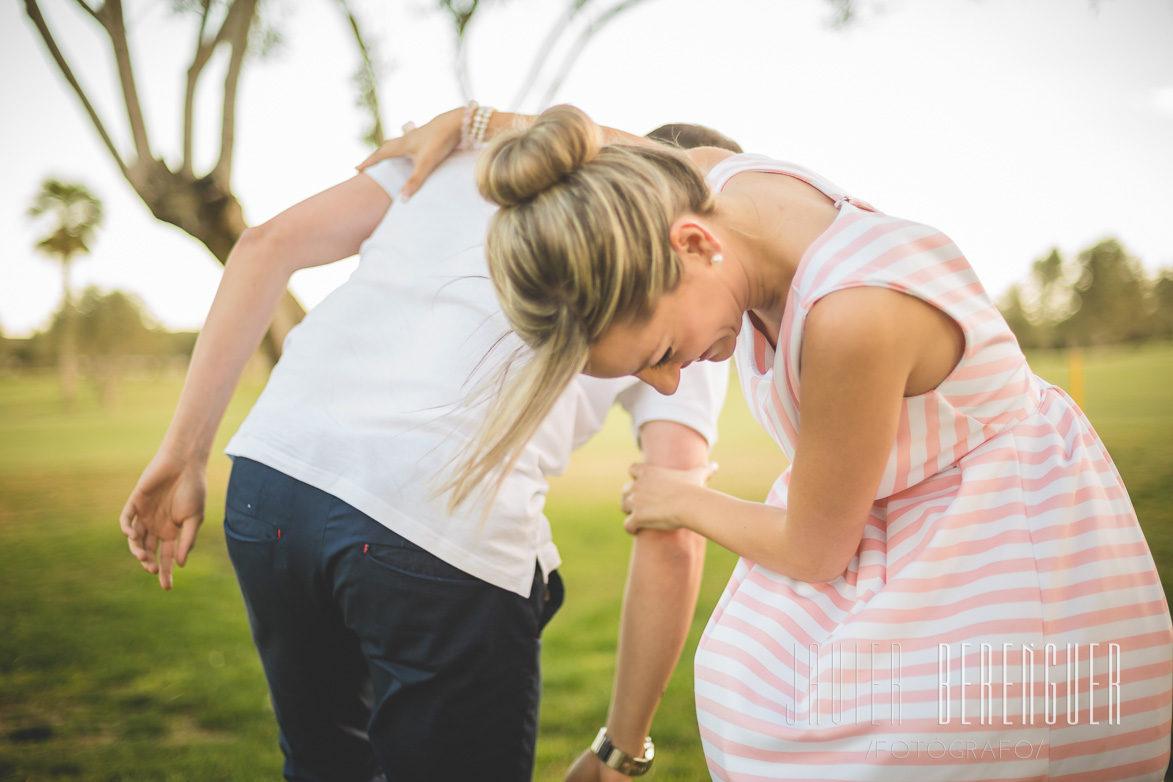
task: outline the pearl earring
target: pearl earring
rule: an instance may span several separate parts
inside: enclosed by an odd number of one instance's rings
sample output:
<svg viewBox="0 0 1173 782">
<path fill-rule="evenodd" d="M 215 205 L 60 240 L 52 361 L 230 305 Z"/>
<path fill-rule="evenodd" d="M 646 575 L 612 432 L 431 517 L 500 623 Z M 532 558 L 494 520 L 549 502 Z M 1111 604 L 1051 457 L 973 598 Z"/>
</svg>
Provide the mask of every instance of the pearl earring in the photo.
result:
<svg viewBox="0 0 1173 782">
<path fill-rule="evenodd" d="M 716 265 L 721 264 L 724 260 L 723 255 L 719 253 L 716 253 L 710 258 L 711 264 Z"/>
</svg>

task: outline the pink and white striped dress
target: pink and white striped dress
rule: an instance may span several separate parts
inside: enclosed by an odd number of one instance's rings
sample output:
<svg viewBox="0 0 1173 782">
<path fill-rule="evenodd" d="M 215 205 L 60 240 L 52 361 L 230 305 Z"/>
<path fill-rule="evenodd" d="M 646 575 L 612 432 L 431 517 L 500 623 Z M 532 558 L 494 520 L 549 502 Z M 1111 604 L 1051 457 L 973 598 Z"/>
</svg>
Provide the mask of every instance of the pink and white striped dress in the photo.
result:
<svg viewBox="0 0 1173 782">
<path fill-rule="evenodd" d="M 1169 758 L 1173 673 L 1170 617 L 1152 558 L 1117 470 L 1086 417 L 1062 391 L 1033 376 L 1014 337 L 955 244 L 934 228 L 881 214 L 805 168 L 741 154 L 723 161 L 709 176 L 715 191 L 740 172 L 765 171 L 797 177 L 824 192 L 840 208 L 836 220 L 805 254 L 792 282 L 775 351 L 746 317 L 735 360 L 752 414 L 792 460 L 802 416 L 798 359 L 806 316 L 816 300 L 835 291 L 860 286 L 886 287 L 921 298 L 950 315 L 961 327 L 967 343 L 959 365 L 936 390 L 904 400 L 897 436 L 858 551 L 843 576 L 830 583 L 805 583 L 770 571 L 744 558 L 739 562 L 699 644 L 695 664 L 698 718 L 709 767 L 714 780 L 1087 780 L 1160 780 Z M 765 502 L 785 508 L 789 470 L 775 484 Z"/>
</svg>

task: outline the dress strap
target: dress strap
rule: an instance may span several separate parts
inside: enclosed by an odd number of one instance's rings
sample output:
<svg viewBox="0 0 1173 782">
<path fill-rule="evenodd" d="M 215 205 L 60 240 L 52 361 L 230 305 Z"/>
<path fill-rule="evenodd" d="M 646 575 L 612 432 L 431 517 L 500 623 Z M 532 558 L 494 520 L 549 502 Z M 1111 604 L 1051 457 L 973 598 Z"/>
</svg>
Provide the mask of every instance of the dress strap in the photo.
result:
<svg viewBox="0 0 1173 782">
<path fill-rule="evenodd" d="M 746 153 L 733 155 L 722 160 L 711 169 L 707 178 L 711 188 L 716 192 L 720 192 L 731 179 L 738 174 L 749 172 L 761 172 L 783 174 L 800 180 L 817 189 L 833 201 L 838 210 L 845 202 L 867 211 L 879 211 L 863 200 L 847 195 L 844 190 L 825 178 L 808 169 L 797 164 L 773 159 L 763 155 Z"/>
</svg>

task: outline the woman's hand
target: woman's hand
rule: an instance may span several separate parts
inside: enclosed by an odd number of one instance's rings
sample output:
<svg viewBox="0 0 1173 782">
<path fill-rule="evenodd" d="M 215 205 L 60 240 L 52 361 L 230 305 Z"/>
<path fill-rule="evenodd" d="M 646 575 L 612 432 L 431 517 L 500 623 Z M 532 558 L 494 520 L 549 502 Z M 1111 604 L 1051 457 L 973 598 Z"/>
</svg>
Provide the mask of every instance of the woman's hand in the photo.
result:
<svg viewBox="0 0 1173 782">
<path fill-rule="evenodd" d="M 184 565 L 194 542 L 204 515 L 206 488 L 206 469 L 203 460 L 183 460 L 161 449 L 144 471 L 120 515 L 120 528 L 127 537 L 130 551 L 148 572 L 158 575 L 161 587 L 166 591 L 172 587 L 172 564 Z"/>
<path fill-rule="evenodd" d="M 628 516 L 624 522 L 625 530 L 633 534 L 642 529 L 671 530 L 691 527 L 687 522 L 686 512 L 690 505 L 688 498 L 696 489 L 704 487 L 717 468 L 716 463 L 710 463 L 688 470 L 675 470 L 638 463 L 631 466 L 630 473 L 634 480 L 623 486 L 621 508 Z"/>
<path fill-rule="evenodd" d="M 403 136 L 386 141 L 356 168 L 361 171 L 382 160 L 394 157 L 406 157 L 414 163 L 413 169 L 400 193 L 400 200 L 406 200 L 416 193 L 434 169 L 456 149 L 461 139 L 461 124 L 465 109 L 459 108 L 441 114 L 420 128 L 406 128 Z"/>
</svg>

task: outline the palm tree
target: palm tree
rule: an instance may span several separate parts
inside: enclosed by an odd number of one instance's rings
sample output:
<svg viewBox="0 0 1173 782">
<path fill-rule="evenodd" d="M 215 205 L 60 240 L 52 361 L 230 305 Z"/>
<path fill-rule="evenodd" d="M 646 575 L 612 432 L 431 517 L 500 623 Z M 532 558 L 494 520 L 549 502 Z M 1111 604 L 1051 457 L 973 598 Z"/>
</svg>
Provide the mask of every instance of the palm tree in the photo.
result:
<svg viewBox="0 0 1173 782">
<path fill-rule="evenodd" d="M 48 178 L 42 184 L 29 209 L 29 217 L 36 218 L 49 214 L 53 219 L 50 232 L 37 242 L 36 249 L 60 262 L 63 276 L 63 299 L 61 313 L 61 341 L 59 347 L 59 363 L 62 398 L 67 406 L 71 405 L 76 395 L 77 375 L 77 355 L 76 322 L 71 285 L 71 263 L 77 255 L 89 253 L 95 230 L 103 222 L 102 202 L 84 185 Z"/>
</svg>

